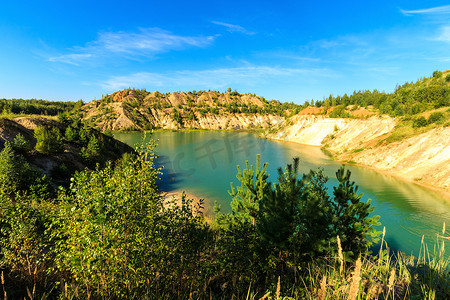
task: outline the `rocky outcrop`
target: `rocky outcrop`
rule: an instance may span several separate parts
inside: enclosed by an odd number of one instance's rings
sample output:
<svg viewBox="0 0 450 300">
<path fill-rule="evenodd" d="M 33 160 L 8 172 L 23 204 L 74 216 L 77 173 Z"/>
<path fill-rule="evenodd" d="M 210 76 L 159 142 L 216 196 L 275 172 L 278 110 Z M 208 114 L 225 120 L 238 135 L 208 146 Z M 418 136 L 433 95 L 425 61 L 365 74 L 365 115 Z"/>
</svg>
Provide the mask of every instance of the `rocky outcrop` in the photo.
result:
<svg viewBox="0 0 450 300">
<path fill-rule="evenodd" d="M 88 103 L 80 111 L 82 118 L 95 127 L 103 131 L 108 130 L 118 131 L 125 130 L 145 130 L 154 128 L 171 129 L 193 128 L 198 129 L 246 129 L 267 128 L 281 124 L 285 119 L 284 115 L 291 112 L 280 111 L 281 103 L 274 101 L 268 101 L 263 98 L 250 94 L 240 94 L 236 92 L 222 94 L 214 91 L 181 93 L 177 92 L 168 94 L 162 94 L 158 92 L 149 93 L 144 91 L 128 89 L 114 93 L 99 100 Z"/>
</svg>

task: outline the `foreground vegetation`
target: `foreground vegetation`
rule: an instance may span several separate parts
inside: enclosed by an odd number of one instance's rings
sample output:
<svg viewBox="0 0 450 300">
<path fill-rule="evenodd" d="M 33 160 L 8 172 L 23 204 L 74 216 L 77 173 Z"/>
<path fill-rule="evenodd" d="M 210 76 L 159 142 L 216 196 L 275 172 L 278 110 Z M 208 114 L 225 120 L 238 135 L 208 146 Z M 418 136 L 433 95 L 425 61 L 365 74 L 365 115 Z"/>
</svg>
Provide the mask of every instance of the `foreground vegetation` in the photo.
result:
<svg viewBox="0 0 450 300">
<path fill-rule="evenodd" d="M 327 179 L 319 169 L 299 177 L 297 173 L 298 159 L 279 171 L 279 178 L 275 184 L 267 182 L 266 164 L 248 165 L 237 174 L 241 186 L 231 187 L 232 213 L 224 214 L 216 207 L 215 221 L 206 223 L 202 214 L 202 202 L 194 203 L 185 197 L 165 202 L 156 186 L 160 170 L 154 164 L 155 154 L 148 148 L 140 147 L 136 154 L 127 154 L 114 163 L 76 173 L 67 189 L 61 188 L 56 194 L 48 193 L 47 184 L 38 173 L 28 172 L 25 185 L 15 185 L 15 170 L 25 169 L 21 156 L 8 143 L 0 154 L 1 166 L 6 170 L 0 178 L 0 248 L 1 288 L 4 298 L 53 299 L 119 298 L 184 299 L 188 298 L 243 299 L 298 299 L 302 298 L 336 299 L 416 297 L 420 298 L 445 298 L 450 296 L 448 262 L 443 253 L 445 228 L 438 242 L 440 251 L 430 256 L 426 248 L 418 259 L 399 256 L 392 259 L 382 237 L 381 248 L 375 257 L 366 251 L 379 236 L 372 226 L 378 223 L 378 216 L 369 216 L 373 209 L 370 204 L 361 202 L 356 185 L 350 179 L 350 172 L 340 168 L 336 174 L 339 183 L 329 195 L 324 185 Z"/>
</svg>

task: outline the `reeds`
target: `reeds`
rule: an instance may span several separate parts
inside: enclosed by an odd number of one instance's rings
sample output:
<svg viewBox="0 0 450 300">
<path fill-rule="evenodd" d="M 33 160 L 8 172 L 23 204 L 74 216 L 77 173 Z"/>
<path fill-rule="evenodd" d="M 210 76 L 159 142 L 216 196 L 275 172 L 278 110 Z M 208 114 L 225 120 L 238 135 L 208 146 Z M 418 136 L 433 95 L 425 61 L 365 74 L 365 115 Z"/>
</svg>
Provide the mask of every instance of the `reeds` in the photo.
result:
<svg viewBox="0 0 450 300">
<path fill-rule="evenodd" d="M 336 258 L 329 260 L 329 264 L 321 265 L 314 262 L 309 266 L 308 274 L 316 276 L 310 281 L 308 299 L 332 299 L 391 299 L 416 297 L 420 299 L 450 299 L 450 259 L 445 253 L 445 244 L 450 239 L 445 234 L 445 222 L 441 234 L 437 235 L 437 239 L 433 251 L 429 250 L 427 245 L 422 237 L 420 254 L 417 258 L 400 253 L 390 254 L 385 239 L 386 230 L 384 228 L 379 252 L 377 256 L 369 255 L 362 255 L 352 264 L 344 264 L 342 252 L 340 245 L 340 238 L 337 237 L 338 254 Z"/>
</svg>

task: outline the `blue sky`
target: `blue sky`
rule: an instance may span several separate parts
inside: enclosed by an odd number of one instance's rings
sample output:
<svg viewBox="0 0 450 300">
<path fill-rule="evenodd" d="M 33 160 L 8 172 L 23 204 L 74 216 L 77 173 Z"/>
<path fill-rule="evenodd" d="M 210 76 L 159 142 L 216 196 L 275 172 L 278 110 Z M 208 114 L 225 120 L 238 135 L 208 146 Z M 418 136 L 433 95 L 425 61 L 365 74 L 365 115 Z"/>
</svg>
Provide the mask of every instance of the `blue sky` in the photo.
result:
<svg viewBox="0 0 450 300">
<path fill-rule="evenodd" d="M 264 1 L 180 1 L 176 0 L 158 1 L 84 1 L 17 1 L 0 2 L 0 98 L 39 98 L 51 100 L 79 100 L 90 101 L 117 90 L 129 87 L 165 92 L 199 90 L 212 90 L 225 91 L 228 86 L 242 93 L 254 93 L 270 99 L 300 103 L 311 99 L 320 100 L 330 94 L 338 95 L 364 89 L 392 92 L 396 84 L 416 80 L 422 76 L 430 76 L 434 70 L 450 69 L 450 5 L 444 1 Z"/>
</svg>

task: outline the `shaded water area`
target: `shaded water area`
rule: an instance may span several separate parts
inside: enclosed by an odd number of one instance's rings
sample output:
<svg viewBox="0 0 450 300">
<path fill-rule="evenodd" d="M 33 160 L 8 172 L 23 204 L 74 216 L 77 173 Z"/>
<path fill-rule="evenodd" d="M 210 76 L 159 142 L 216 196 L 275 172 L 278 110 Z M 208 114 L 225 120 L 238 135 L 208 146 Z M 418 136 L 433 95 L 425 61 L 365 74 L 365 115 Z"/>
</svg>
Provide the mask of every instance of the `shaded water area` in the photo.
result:
<svg viewBox="0 0 450 300">
<path fill-rule="evenodd" d="M 338 185 L 334 174 L 342 164 L 332 160 L 322 152 L 321 148 L 284 142 L 280 142 L 258 138 L 254 133 L 241 132 L 205 131 L 169 132 L 160 131 L 152 134 L 152 139 L 157 140 L 156 152 L 159 156 L 158 164 L 164 166 L 161 184 L 161 188 L 166 191 L 175 190 L 184 190 L 205 199 L 207 204 L 212 205 L 216 202 L 221 205 L 222 211 L 230 211 L 231 196 L 227 193 L 230 189 L 230 182 L 237 184 L 237 165 L 244 169 L 246 160 L 255 166 L 256 154 L 261 154 L 261 162 L 268 162 L 269 181 L 276 182 L 278 175 L 278 168 L 292 162 L 292 158 L 300 157 L 300 173 L 308 173 L 310 169 L 322 168 L 329 179 L 327 185 L 329 193 L 332 193 L 332 186 Z M 431 251 L 434 247 L 437 235 L 442 233 L 443 222 L 450 226 L 450 199 L 445 199 L 442 194 L 394 177 L 381 174 L 367 168 L 352 166 L 346 166 L 352 173 L 351 179 L 359 186 L 358 192 L 364 193 L 362 200 L 372 199 L 372 204 L 375 208 L 374 214 L 381 216 L 380 221 L 386 229 L 386 238 L 389 247 L 410 254 L 418 255 L 423 234 Z M 121 133 L 115 135 L 116 138 L 132 146 L 142 141 L 142 133 Z M 445 247 L 449 256 L 450 240 Z"/>
</svg>

